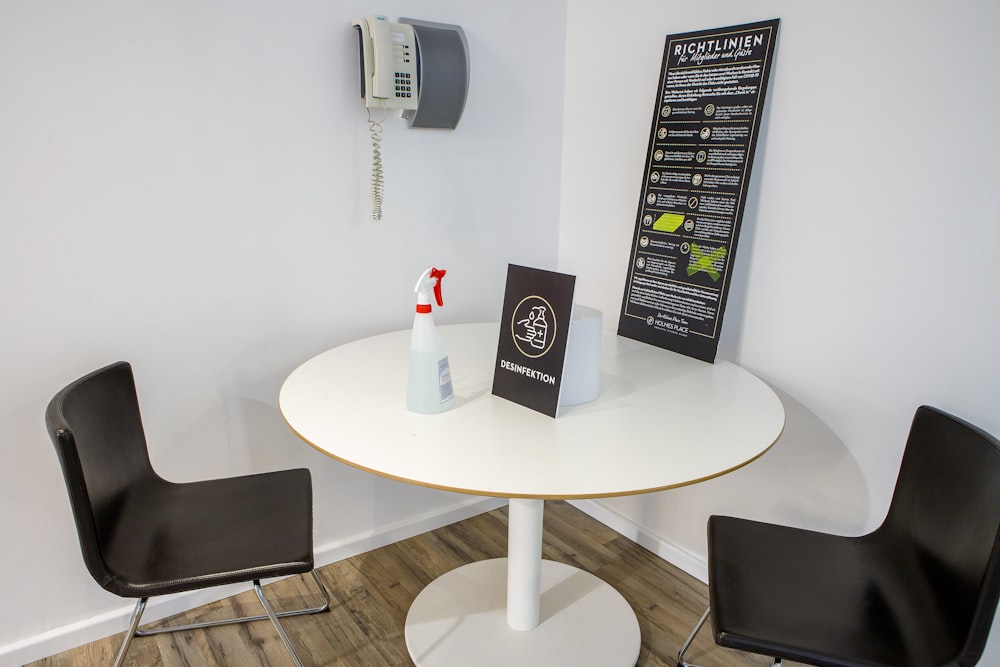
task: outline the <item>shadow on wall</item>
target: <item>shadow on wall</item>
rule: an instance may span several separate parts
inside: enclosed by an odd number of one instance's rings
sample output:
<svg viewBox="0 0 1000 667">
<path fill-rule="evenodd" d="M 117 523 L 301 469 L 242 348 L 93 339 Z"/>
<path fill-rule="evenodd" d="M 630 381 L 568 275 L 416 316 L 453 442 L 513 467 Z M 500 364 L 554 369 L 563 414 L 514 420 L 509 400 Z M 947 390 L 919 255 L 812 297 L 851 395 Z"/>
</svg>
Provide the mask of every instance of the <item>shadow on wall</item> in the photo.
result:
<svg viewBox="0 0 1000 667">
<path fill-rule="evenodd" d="M 241 453 L 244 458 L 241 466 L 247 472 L 258 472 L 297 467 L 313 467 L 329 460 L 326 456 L 311 447 L 297 436 L 284 420 L 275 404 L 248 397 L 234 397 L 229 400 L 226 409 L 231 442 L 241 444 L 245 449 Z"/>
<path fill-rule="evenodd" d="M 785 392 L 775 389 L 785 408 L 786 424 L 782 434 L 772 448 L 757 460 L 730 474 L 701 483 L 638 498 L 640 505 L 637 522 L 693 553 L 704 553 L 706 521 L 710 514 L 723 514 L 844 535 L 858 535 L 867 531 L 870 496 L 862 471 L 848 449 L 827 424 L 800 402 Z"/>
<path fill-rule="evenodd" d="M 786 424 L 781 437 L 763 457 L 732 476 L 732 480 L 720 479 L 720 483 L 730 482 L 733 487 L 757 499 L 746 506 L 771 521 L 839 534 L 860 534 L 868 530 L 870 495 L 865 478 L 857 462 L 843 442 L 818 416 L 795 398 L 783 391 L 775 389 L 786 410 Z M 733 511 L 745 512 L 741 507 Z"/>
</svg>

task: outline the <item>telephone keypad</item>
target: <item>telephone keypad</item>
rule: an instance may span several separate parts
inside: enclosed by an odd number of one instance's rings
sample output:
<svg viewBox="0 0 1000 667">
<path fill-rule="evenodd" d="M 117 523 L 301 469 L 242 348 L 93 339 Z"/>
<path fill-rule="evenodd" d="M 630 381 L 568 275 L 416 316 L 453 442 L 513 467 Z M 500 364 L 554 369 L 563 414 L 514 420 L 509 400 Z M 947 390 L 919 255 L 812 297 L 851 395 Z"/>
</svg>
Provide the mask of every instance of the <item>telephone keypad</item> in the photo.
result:
<svg viewBox="0 0 1000 667">
<path fill-rule="evenodd" d="M 411 74 L 406 72 L 395 72 L 395 96 L 398 98 L 408 98 L 412 97 L 412 85 Z"/>
</svg>

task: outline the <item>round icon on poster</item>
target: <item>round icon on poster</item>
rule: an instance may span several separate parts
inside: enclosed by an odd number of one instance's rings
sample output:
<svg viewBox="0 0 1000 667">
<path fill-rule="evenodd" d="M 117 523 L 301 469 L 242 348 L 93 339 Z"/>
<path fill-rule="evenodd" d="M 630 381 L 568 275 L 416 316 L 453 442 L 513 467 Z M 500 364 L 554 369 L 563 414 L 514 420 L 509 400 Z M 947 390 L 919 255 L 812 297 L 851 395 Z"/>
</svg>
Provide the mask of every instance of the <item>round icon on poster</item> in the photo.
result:
<svg viewBox="0 0 1000 667">
<path fill-rule="evenodd" d="M 659 128 L 658 133 L 657 131 L 657 136 L 660 140 L 665 139 L 668 135 L 668 130 L 665 128 Z"/>
<path fill-rule="evenodd" d="M 636 267 L 642 270 L 645 266 L 645 260 L 643 257 L 639 257 L 636 261 Z"/>
<path fill-rule="evenodd" d="M 646 323 L 651 326 L 654 324 L 655 320 L 656 319 L 652 316 L 648 316 L 646 319 Z"/>
<path fill-rule="evenodd" d="M 691 184 L 696 187 L 701 185 L 703 181 L 703 176 L 697 173 L 692 175 Z"/>
<path fill-rule="evenodd" d="M 695 222 L 692 218 L 687 218 L 684 222 L 684 228 L 686 232 L 690 232 L 694 230 L 695 226 Z"/>
<path fill-rule="evenodd" d="M 698 207 L 699 201 L 697 197 L 692 196 L 688 200 L 688 207 L 692 209 L 696 209 Z"/>
<path fill-rule="evenodd" d="M 705 150 L 701 150 L 697 152 L 695 157 L 696 161 L 700 163 L 704 163 L 707 158 L 707 154 Z"/>
<path fill-rule="evenodd" d="M 553 310 L 549 302 L 540 296 L 533 295 L 524 298 L 515 308 L 510 322 L 513 339 L 516 346 L 523 355 L 530 358 L 537 358 L 545 355 L 550 351 L 556 339 L 558 329 Z"/>
<path fill-rule="evenodd" d="M 658 183 L 660 179 L 660 173 L 658 172 L 652 172 L 650 175 L 650 181 L 653 183 Z"/>
<path fill-rule="evenodd" d="M 649 238 L 645 236 L 644 236 L 640 238 L 639 245 L 644 248 L 648 247 L 649 243 Z"/>
<path fill-rule="evenodd" d="M 646 226 L 650 226 L 652 223 L 653 219 L 651 215 L 647 214 L 643 217 L 643 224 Z"/>
<path fill-rule="evenodd" d="M 662 161 L 664 156 L 664 154 L 663 150 L 656 150 L 653 156 L 655 161 Z"/>
<path fill-rule="evenodd" d="M 651 193 L 647 194 L 646 199 L 647 204 L 652 205 L 656 203 L 657 199 L 657 197 L 655 193 Z"/>
<path fill-rule="evenodd" d="M 710 117 L 714 115 L 716 109 L 714 104 L 710 103 L 705 106 L 704 111 L 705 115 Z"/>
<path fill-rule="evenodd" d="M 700 132 L 700 138 L 705 141 L 711 137 L 712 131 L 710 127 L 703 127 Z"/>
<path fill-rule="evenodd" d="M 662 117 L 668 117 L 672 114 L 672 109 L 670 105 L 666 105 L 661 109 L 661 113 L 660 111 Z"/>
<path fill-rule="evenodd" d="M 683 242 L 681 245 L 681 250 L 682 254 L 688 254 L 690 250 L 690 246 L 688 242 Z"/>
</svg>

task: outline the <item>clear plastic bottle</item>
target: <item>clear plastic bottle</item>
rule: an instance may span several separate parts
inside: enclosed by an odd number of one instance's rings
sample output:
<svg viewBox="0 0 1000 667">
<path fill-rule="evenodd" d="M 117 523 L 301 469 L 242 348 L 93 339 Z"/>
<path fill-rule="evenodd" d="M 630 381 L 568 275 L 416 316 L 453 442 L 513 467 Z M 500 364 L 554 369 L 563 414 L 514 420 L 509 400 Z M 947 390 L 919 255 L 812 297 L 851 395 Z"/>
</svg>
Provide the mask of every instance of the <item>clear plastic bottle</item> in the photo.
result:
<svg viewBox="0 0 1000 667">
<path fill-rule="evenodd" d="M 427 414 L 439 413 L 450 409 L 454 403 L 454 394 L 448 357 L 443 341 L 435 329 L 432 311 L 431 293 L 439 306 L 443 306 L 441 291 L 441 280 L 447 271 L 430 267 L 422 274 L 416 285 L 417 303 L 411 338 L 406 407 L 412 412 Z"/>
</svg>

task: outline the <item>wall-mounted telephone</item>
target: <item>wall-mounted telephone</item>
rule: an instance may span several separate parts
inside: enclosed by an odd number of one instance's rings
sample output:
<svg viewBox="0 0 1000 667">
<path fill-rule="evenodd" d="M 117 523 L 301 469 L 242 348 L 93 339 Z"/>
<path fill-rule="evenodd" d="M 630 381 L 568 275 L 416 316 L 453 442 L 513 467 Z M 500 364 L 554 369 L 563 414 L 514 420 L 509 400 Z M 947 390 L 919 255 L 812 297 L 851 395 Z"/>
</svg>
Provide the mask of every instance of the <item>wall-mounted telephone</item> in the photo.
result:
<svg viewBox="0 0 1000 667">
<path fill-rule="evenodd" d="M 361 43 L 362 95 L 368 108 L 399 109 L 418 109 L 418 81 L 417 50 L 413 27 L 402 23 L 390 23 L 386 17 L 377 15 L 353 23 L 359 30 Z"/>
<path fill-rule="evenodd" d="M 463 112 L 468 92 L 469 70 L 468 46 L 461 26 L 401 18 L 398 23 L 390 23 L 386 16 L 374 15 L 352 22 L 358 32 L 360 49 L 361 95 L 368 110 L 368 120 L 372 141 L 372 220 L 381 220 L 383 181 L 380 146 L 383 116 L 376 120 L 372 115 L 372 109 L 400 110 L 412 128 L 455 128 Z"/>
</svg>

